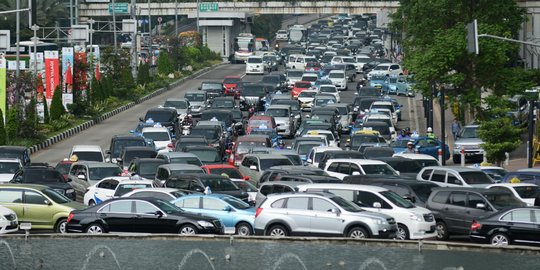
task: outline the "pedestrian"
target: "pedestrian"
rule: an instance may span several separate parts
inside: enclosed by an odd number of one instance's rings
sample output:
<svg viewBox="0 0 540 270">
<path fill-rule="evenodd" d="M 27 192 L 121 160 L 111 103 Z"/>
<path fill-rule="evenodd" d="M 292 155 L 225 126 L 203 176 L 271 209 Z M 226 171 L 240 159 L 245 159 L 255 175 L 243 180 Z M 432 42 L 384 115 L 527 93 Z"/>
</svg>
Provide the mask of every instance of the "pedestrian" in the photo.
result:
<svg viewBox="0 0 540 270">
<path fill-rule="evenodd" d="M 461 130 L 461 126 L 458 120 L 456 119 L 454 119 L 451 126 L 451 130 L 452 132 L 454 141 L 458 140 L 457 139 L 457 136 Z"/>
</svg>

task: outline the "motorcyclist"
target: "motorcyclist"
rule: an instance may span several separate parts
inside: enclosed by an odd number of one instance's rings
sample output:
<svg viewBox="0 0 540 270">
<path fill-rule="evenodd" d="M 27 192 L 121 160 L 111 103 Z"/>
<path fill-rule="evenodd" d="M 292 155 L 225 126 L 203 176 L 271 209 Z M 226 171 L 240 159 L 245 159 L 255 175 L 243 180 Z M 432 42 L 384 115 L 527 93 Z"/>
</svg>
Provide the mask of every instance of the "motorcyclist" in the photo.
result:
<svg viewBox="0 0 540 270">
<path fill-rule="evenodd" d="M 435 134 L 433 133 L 433 129 L 430 127 L 428 127 L 427 130 L 426 137 L 433 139 L 435 139 Z"/>
<path fill-rule="evenodd" d="M 282 150 L 280 149 L 285 149 L 285 142 L 283 140 L 279 140 L 278 144 L 276 148 Z"/>
<path fill-rule="evenodd" d="M 184 119 L 182 123 L 183 126 L 192 126 L 193 124 L 192 115 L 190 114 L 188 114 Z"/>
<path fill-rule="evenodd" d="M 404 151 L 404 153 L 416 153 L 416 150 L 414 148 L 414 143 L 410 141 L 407 143 L 407 147 Z"/>
</svg>

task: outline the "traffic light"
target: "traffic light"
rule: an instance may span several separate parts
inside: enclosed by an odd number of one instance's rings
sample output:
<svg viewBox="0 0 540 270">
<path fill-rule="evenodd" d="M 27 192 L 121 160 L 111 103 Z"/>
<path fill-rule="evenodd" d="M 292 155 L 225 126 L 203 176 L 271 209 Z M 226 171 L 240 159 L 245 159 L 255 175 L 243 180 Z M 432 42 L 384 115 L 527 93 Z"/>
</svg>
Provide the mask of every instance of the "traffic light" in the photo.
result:
<svg viewBox="0 0 540 270">
<path fill-rule="evenodd" d="M 470 53 L 478 54 L 479 53 L 478 40 L 477 21 L 476 19 L 471 23 L 467 24 L 466 28 L 467 30 L 467 51 Z"/>
</svg>

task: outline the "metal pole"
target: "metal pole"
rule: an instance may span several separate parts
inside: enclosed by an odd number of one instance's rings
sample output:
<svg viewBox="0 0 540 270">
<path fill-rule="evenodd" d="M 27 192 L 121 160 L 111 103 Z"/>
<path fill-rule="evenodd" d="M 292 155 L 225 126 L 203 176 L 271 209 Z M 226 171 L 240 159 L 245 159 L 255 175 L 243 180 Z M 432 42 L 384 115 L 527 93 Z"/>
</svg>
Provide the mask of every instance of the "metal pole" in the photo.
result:
<svg viewBox="0 0 540 270">
<path fill-rule="evenodd" d="M 69 3 L 70 19 L 70 27 L 74 24 L 73 21 L 73 5 L 74 7 L 73 2 L 75 0 L 68 0 L 70 1 Z"/>
<path fill-rule="evenodd" d="M 527 157 L 528 164 L 528 168 L 532 168 L 533 158 L 533 142 L 534 122 L 534 111 L 535 101 L 533 100 L 529 100 L 529 105 L 528 126 L 528 159 Z"/>
<path fill-rule="evenodd" d="M 442 159 L 442 163 L 441 163 L 443 166 L 446 165 L 446 157 L 445 159 L 446 151 L 446 140 L 445 119 L 445 90 L 443 86 L 440 91 L 441 95 L 440 99 L 441 121 L 441 143 Z"/>
<path fill-rule="evenodd" d="M 175 0 L 175 37 L 178 37 L 178 2 L 179 1 Z"/>
<path fill-rule="evenodd" d="M 136 43 L 137 37 L 137 30 L 136 9 L 136 0 L 131 0 L 131 6 L 132 4 L 131 12 L 131 16 L 134 21 L 135 19 L 135 28 L 133 33 L 132 34 L 132 42 L 131 46 L 132 60 L 131 67 L 132 65 L 132 75 L 134 80 L 136 80 L 137 76 L 137 67 L 138 63 L 137 58 L 138 60 L 137 53 Z"/>
<path fill-rule="evenodd" d="M 18 80 L 20 72 L 20 64 L 19 66 L 20 57 L 20 14 L 18 10 L 16 13 L 16 77 Z M 19 10 L 20 8 L 20 0 L 16 0 L 16 9 Z M 17 90 L 18 88 L 18 84 L 16 88 Z"/>
<path fill-rule="evenodd" d="M 93 25 L 95 22 L 95 20 L 91 19 L 88 20 L 88 22 L 90 27 L 89 31 L 90 31 L 89 43 L 90 41 L 90 63 L 92 67 L 92 71 L 89 73 L 92 74 L 92 75 L 89 82 L 89 88 L 92 92 L 93 80 L 95 77 L 95 65 L 94 60 L 93 37 Z"/>
<path fill-rule="evenodd" d="M 75 24 L 78 24 L 79 22 L 79 0 L 74 0 L 75 6 Z"/>
<path fill-rule="evenodd" d="M 197 0 L 197 4 L 196 8 L 197 12 L 197 22 L 196 20 L 197 28 L 197 32 L 200 34 L 199 16 L 199 8 L 200 10 L 199 4 L 200 6 L 199 2 L 201 1 Z"/>
<path fill-rule="evenodd" d="M 39 29 L 39 25 L 38 27 L 35 23 L 31 28 L 34 32 L 33 42 L 34 46 L 33 50 L 34 56 L 34 76 L 38 77 L 37 76 L 37 43 L 38 41 L 37 32 Z"/>
<path fill-rule="evenodd" d="M 151 0 L 148 0 L 148 16 L 149 34 L 149 43 L 148 48 L 150 60 L 150 66 L 154 65 L 153 64 L 153 60 L 152 37 L 152 32 L 151 13 Z"/>
<path fill-rule="evenodd" d="M 115 52 L 117 49 L 117 42 L 116 25 L 116 14 L 115 10 L 116 6 L 115 4 L 115 0 L 112 0 L 112 8 L 113 26 L 113 30 L 114 48 Z"/>
</svg>

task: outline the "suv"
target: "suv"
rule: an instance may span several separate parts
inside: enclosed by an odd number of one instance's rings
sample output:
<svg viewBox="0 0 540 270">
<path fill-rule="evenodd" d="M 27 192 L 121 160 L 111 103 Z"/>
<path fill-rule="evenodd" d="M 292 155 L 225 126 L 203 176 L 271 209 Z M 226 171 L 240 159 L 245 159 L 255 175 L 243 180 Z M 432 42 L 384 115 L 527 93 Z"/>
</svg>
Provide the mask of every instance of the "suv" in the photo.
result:
<svg viewBox="0 0 540 270">
<path fill-rule="evenodd" d="M 160 165 L 166 164 L 166 161 L 162 159 L 152 158 L 135 158 L 129 163 L 128 170 L 131 175 L 135 174 L 147 179 L 151 180 L 155 177 L 157 169 Z"/>
<path fill-rule="evenodd" d="M 515 197 L 511 192 L 480 188 L 469 188 L 448 187 L 434 189 L 428 199 L 425 207 L 432 211 L 435 217 L 437 225 L 437 240 L 447 240 L 450 234 L 458 234 L 465 235 L 469 233 L 473 219 L 491 214 L 507 207 L 522 206 L 526 206 L 526 204 Z"/>
<path fill-rule="evenodd" d="M 324 170 L 331 176 L 333 176 L 343 180 L 343 178 L 349 175 L 376 175 L 397 176 L 400 174 L 387 164 L 384 162 L 376 160 L 360 159 L 353 159 L 344 158 L 340 159 L 330 159 L 326 162 L 326 166 Z"/>
<path fill-rule="evenodd" d="M 380 238 L 391 239 L 395 236 L 397 229 L 396 221 L 390 216 L 380 213 L 366 211 L 338 196 L 326 193 L 297 193 L 289 194 L 271 195 L 257 208 L 255 222 L 255 231 L 257 235 L 267 235 L 277 237 L 293 235 L 317 235 L 344 236 L 357 239 L 366 238 Z"/>
<path fill-rule="evenodd" d="M 152 108 L 147 111 L 144 117 L 140 117 L 139 119 L 141 122 L 145 122 L 151 118 L 154 123 L 159 123 L 163 126 L 168 128 L 171 133 L 175 136 L 178 136 L 180 133 L 180 122 L 178 113 L 175 108 L 163 107 L 155 107 L 157 108 Z"/>
<path fill-rule="evenodd" d="M 15 173 L 23 168 L 23 166 L 20 160 L 16 158 L 0 158 L 0 184 L 9 182 L 13 177 Z"/>
<path fill-rule="evenodd" d="M 482 160 L 484 151 L 481 147 L 483 141 L 478 137 L 477 132 L 481 126 L 477 125 L 465 125 L 461 130 L 457 137 L 456 141 L 454 143 L 453 156 L 452 156 L 454 164 L 460 164 L 461 160 L 461 149 L 463 148 L 465 155 L 465 159 Z"/>
<path fill-rule="evenodd" d="M 302 182 L 285 181 L 273 181 L 269 182 L 264 182 L 259 188 L 255 198 L 256 206 L 259 206 L 270 194 L 293 193 L 297 192 L 297 186 L 305 183 Z"/>
<path fill-rule="evenodd" d="M 248 154 L 244 156 L 242 161 L 239 167 L 240 172 L 245 176 L 249 176 L 251 183 L 258 184 L 260 178 L 263 172 L 267 169 L 274 166 L 285 165 L 293 165 L 289 158 L 280 155 L 262 154 Z"/>
<path fill-rule="evenodd" d="M 116 135 L 111 138 L 110 148 L 106 152 L 107 156 L 105 160 L 107 162 L 117 163 L 117 160 L 125 146 L 148 146 L 148 144 L 144 138 L 139 136 L 127 135 Z"/>
<path fill-rule="evenodd" d="M 495 183 L 487 174 L 479 169 L 455 166 L 430 166 L 428 167 L 424 167 L 418 174 L 416 178 L 418 180 L 430 181 L 442 187 L 479 187 L 484 188 Z"/>
<path fill-rule="evenodd" d="M 294 116 L 291 111 L 291 107 L 288 105 L 271 105 L 266 109 L 265 115 L 273 117 L 277 125 L 277 131 L 279 135 L 287 136 L 291 138 L 294 137 L 295 131 L 296 126 L 297 128 L 296 120 Z"/>
<path fill-rule="evenodd" d="M 69 172 L 68 177 L 68 181 L 75 191 L 76 193 L 76 197 L 82 199 L 84 194 L 89 186 L 94 184 L 106 177 L 114 176 L 118 176 L 122 174 L 122 169 L 118 165 L 110 163 L 98 162 L 84 161 L 73 163 Z"/>
<path fill-rule="evenodd" d="M 166 180 L 164 187 L 175 188 L 187 193 L 204 193 L 208 188 L 210 192 L 214 193 L 231 195 L 248 203 L 248 194 L 239 188 L 227 177 L 219 175 L 200 173 L 190 173 L 171 177 Z"/>
<path fill-rule="evenodd" d="M 29 152 L 27 148 L 26 147 L 18 146 L 0 146 L 0 158 L 16 158 L 20 160 L 23 166 L 27 166 L 30 165 L 31 161 Z"/>
<path fill-rule="evenodd" d="M 67 183 L 63 175 L 53 167 L 39 166 L 28 166 L 24 167 L 15 173 L 10 183 L 19 184 L 38 184 L 47 186 L 53 189 L 59 193 L 67 197 L 72 200 L 75 200 L 76 195 L 74 190 L 71 185 Z"/>
</svg>

